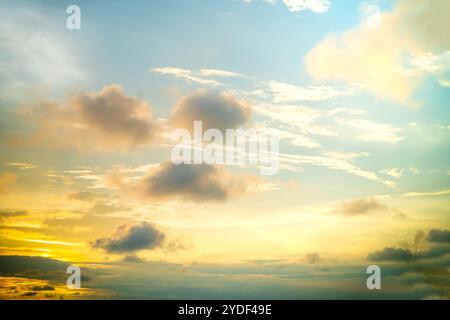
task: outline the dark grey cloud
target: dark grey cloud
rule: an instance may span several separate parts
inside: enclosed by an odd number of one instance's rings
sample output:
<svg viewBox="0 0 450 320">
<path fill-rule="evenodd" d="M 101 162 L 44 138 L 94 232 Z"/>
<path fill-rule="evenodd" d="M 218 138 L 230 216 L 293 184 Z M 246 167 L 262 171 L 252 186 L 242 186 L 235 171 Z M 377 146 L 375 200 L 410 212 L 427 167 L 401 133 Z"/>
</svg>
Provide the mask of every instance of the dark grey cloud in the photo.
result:
<svg viewBox="0 0 450 320">
<path fill-rule="evenodd" d="M 215 201 L 222 201 L 231 196 L 237 196 L 244 193 L 260 182 L 260 178 L 248 175 L 233 174 L 218 166 L 205 164 L 206 163 L 196 165 L 184 164 L 176 165 L 169 161 L 166 161 L 153 168 L 144 176 L 135 182 L 127 182 L 119 175 L 112 174 L 108 180 L 110 186 L 117 188 L 126 193 L 130 193 L 144 200 L 169 200 L 173 198 L 181 198 L 187 200 L 198 202 Z"/>
<path fill-rule="evenodd" d="M 429 231 L 427 238 L 428 241 L 432 243 L 445 243 L 450 244 L 450 230 L 440 229 L 433 229 Z"/>
<path fill-rule="evenodd" d="M 0 276 L 12 276 L 39 279 L 60 279 L 67 278 L 65 274 L 68 263 L 53 259 L 41 257 L 19 256 L 0 256 Z"/>
<path fill-rule="evenodd" d="M 211 128 L 215 128 L 223 131 L 227 129 L 232 129 L 243 125 L 250 119 L 251 113 L 251 107 L 246 103 L 237 99 L 232 95 L 228 93 L 220 93 L 215 91 L 200 90 L 183 97 L 178 101 L 171 114 L 171 122 L 174 126 L 191 130 L 193 129 L 193 125 L 196 120 L 202 121 L 204 130 Z"/>
<path fill-rule="evenodd" d="M 368 260 L 377 262 L 378 261 L 385 261 L 406 262 L 411 261 L 416 259 L 417 257 L 411 250 L 402 248 L 397 248 L 387 247 L 380 251 L 379 251 L 369 254 L 368 259 Z"/>
<path fill-rule="evenodd" d="M 116 233 L 113 237 L 96 239 L 92 245 L 93 247 L 102 249 L 109 253 L 116 253 L 118 254 L 135 252 L 141 250 L 149 249 L 154 249 L 163 245 L 165 238 L 165 234 L 154 226 L 145 222 L 140 224 L 129 227 L 127 226 L 123 226 L 119 227 Z"/>
<path fill-rule="evenodd" d="M 164 162 L 161 166 L 154 174 L 148 176 L 141 181 L 141 187 L 144 193 L 150 197 L 160 198 L 164 198 L 177 195 L 186 197 L 195 201 L 218 200 L 223 200 L 227 198 L 228 192 L 225 186 L 221 182 L 219 173 L 216 167 L 207 164 L 195 165 L 184 164 L 176 165 L 170 162 Z"/>
<path fill-rule="evenodd" d="M 411 250 L 407 248 L 400 248 L 388 247 L 376 252 L 369 254 L 368 259 L 372 261 L 384 261 L 403 262 L 420 261 L 426 259 L 435 259 L 443 257 L 450 254 L 449 236 L 450 234 L 449 230 L 441 229 L 433 229 L 428 232 L 427 240 L 429 245 L 427 249 L 421 250 Z M 421 245 L 425 236 L 425 233 L 418 231 L 414 238 L 414 247 Z"/>
<path fill-rule="evenodd" d="M 408 246 L 417 249 L 413 250 L 406 248 L 395 248 L 389 247 L 379 251 L 369 254 L 368 260 L 378 262 L 389 262 L 391 263 L 383 265 L 384 281 L 396 281 L 400 284 L 423 289 L 422 298 L 438 299 L 450 299 L 450 280 L 448 267 L 450 263 L 450 246 L 447 240 L 448 230 L 433 229 L 426 235 L 423 231 L 416 232 L 413 244 Z M 396 270 L 396 274 L 391 272 L 386 278 L 386 269 L 389 273 L 389 269 Z M 426 248 L 418 251 L 417 248 Z"/>
</svg>

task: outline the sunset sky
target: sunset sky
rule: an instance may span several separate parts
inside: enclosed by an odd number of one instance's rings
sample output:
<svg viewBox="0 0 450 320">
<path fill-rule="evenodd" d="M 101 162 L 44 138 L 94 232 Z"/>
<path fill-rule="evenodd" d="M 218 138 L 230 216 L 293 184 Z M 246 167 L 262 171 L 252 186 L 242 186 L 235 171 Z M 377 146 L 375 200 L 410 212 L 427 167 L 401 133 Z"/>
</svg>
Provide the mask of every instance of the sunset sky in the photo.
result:
<svg viewBox="0 0 450 320">
<path fill-rule="evenodd" d="M 0 262 L 0 298 L 136 298 L 140 299 L 237 298 L 297 299 L 362 298 L 450 299 L 450 120 L 450 2 L 446 0 L 409 0 L 385 1 L 333 0 L 55 1 L 23 1 L 0 1 Z M 175 165 L 169 160 L 174 143 L 169 137 L 175 128 L 191 128 L 193 119 L 218 128 L 270 128 L 281 137 L 278 175 L 262 176 L 257 165 Z M 67 264 L 80 265 L 83 274 L 82 289 L 71 293 L 65 286 Z M 374 263 L 382 269 L 382 291 L 368 291 L 366 268 Z M 75 3 L 81 8 L 81 30 L 66 29 L 67 7 Z"/>
</svg>

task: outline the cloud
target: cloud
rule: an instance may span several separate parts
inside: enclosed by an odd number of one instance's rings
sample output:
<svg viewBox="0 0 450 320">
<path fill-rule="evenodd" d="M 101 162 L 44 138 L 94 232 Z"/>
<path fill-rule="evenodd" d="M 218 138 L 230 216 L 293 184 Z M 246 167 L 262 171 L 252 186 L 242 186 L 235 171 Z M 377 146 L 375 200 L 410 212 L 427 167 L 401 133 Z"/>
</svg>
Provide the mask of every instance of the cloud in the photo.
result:
<svg viewBox="0 0 450 320">
<path fill-rule="evenodd" d="M 43 101 L 33 108 L 28 117 L 38 125 L 38 131 L 33 135 L 24 137 L 15 135 L 10 136 L 9 140 L 10 144 L 20 146 L 36 145 L 50 147 L 58 147 L 62 148 L 70 146 L 83 150 L 108 151 L 115 150 L 127 150 L 138 145 L 149 144 L 157 130 L 157 125 L 153 122 L 150 106 L 144 101 L 125 95 L 121 87 L 117 85 L 110 85 L 103 88 L 98 92 L 88 93 L 80 93 L 72 97 L 65 107 L 53 102 Z"/>
<path fill-rule="evenodd" d="M 439 196 L 446 195 L 450 194 L 450 189 L 446 189 L 448 190 L 444 190 L 433 192 L 409 192 L 402 195 L 405 197 L 415 197 L 434 196 Z"/>
<path fill-rule="evenodd" d="M 89 212 L 93 214 L 104 214 L 120 212 L 129 212 L 132 208 L 127 206 L 111 203 L 107 203 L 103 201 L 97 201 L 90 210 Z"/>
<path fill-rule="evenodd" d="M 345 215 L 350 216 L 359 216 L 368 214 L 373 212 L 380 211 L 385 211 L 390 209 L 387 206 L 381 203 L 378 199 L 374 198 L 370 198 L 368 199 L 359 199 L 346 202 L 339 205 L 335 208 L 333 212 L 336 213 Z"/>
<path fill-rule="evenodd" d="M 131 195 L 136 196 L 145 201 L 151 200 L 156 201 L 170 200 L 176 198 L 180 198 L 196 202 L 217 201 L 221 201 L 225 200 L 231 196 L 236 196 L 251 190 L 252 186 L 259 183 L 259 178 L 251 176 L 233 174 L 226 171 L 221 167 L 206 164 L 194 165 L 184 164 L 176 165 L 169 161 L 166 161 L 153 168 L 144 176 L 135 181 L 129 181 L 123 176 L 117 173 L 111 174 L 108 180 L 109 185 Z"/>
<path fill-rule="evenodd" d="M 4 256 L 0 255 L 0 276 L 15 276 L 27 278 L 46 279 L 66 279 L 65 273 L 68 263 L 53 259 L 40 257 L 20 256 Z"/>
<path fill-rule="evenodd" d="M 137 256 L 138 255 L 128 254 L 130 255 L 126 255 L 123 259 L 124 262 L 137 263 L 141 263 L 145 261 L 145 260 Z"/>
<path fill-rule="evenodd" d="M 75 192 L 77 193 L 72 193 L 68 194 L 67 198 L 70 200 L 86 201 L 87 202 L 93 201 L 98 195 L 95 194 L 91 192 Z"/>
<path fill-rule="evenodd" d="M 221 93 L 214 91 L 198 90 L 181 98 L 180 98 L 172 112 L 170 120 L 173 125 L 177 127 L 193 130 L 194 121 L 198 120 L 203 122 L 203 130 L 214 128 L 221 130 L 231 129 L 239 127 L 249 121 L 251 114 L 251 110 L 250 105 L 237 99 L 229 93 Z"/>
<path fill-rule="evenodd" d="M 60 24 L 59 18 L 52 16 L 50 12 L 46 13 L 34 5 L 31 10 L 23 5 L 17 6 L 11 6 L 1 3 L 0 10 L 3 14 L 0 23 L 0 45 L 1 59 L 0 84 L 2 88 L 0 96 L 11 97 L 21 99 L 24 91 L 35 85 L 57 88 L 76 82 L 82 81 L 86 78 L 86 74 L 77 58 L 77 49 L 72 44 L 64 28 L 55 28 L 55 24 Z"/>
<path fill-rule="evenodd" d="M 392 126 L 388 124 L 377 123 L 369 120 L 364 119 L 348 118 L 336 117 L 335 120 L 340 124 L 352 128 L 362 131 L 357 137 L 359 140 L 367 142 L 385 142 L 395 144 L 403 140 L 405 138 L 399 134 L 401 129 Z"/>
<path fill-rule="evenodd" d="M 227 78 L 242 77 L 244 76 L 238 73 L 225 70 L 217 69 L 201 69 L 196 71 L 192 70 L 174 67 L 160 67 L 158 68 L 153 68 L 149 70 L 150 72 L 164 75 L 168 75 L 183 79 L 190 83 L 196 83 L 201 85 L 205 85 L 214 87 L 217 86 L 222 85 L 222 83 L 216 80 L 210 78 Z"/>
<path fill-rule="evenodd" d="M 400 248 L 388 247 L 376 252 L 369 254 L 368 259 L 372 261 L 381 261 L 404 262 L 421 261 L 425 259 L 435 259 L 443 257 L 450 254 L 450 236 L 450 231 L 445 229 L 433 229 L 428 232 L 426 239 L 431 246 L 425 250 L 419 250 L 413 251 L 406 248 Z M 423 232 L 417 232 L 413 241 L 415 246 L 420 246 L 424 236 Z"/>
<path fill-rule="evenodd" d="M 383 269 L 385 273 L 385 283 L 392 283 L 392 279 L 396 278 L 400 283 L 409 285 L 407 287 L 420 287 L 426 289 L 425 293 L 422 293 L 422 298 L 428 296 L 449 298 L 448 292 L 450 287 L 448 267 L 450 260 L 450 247 L 448 244 L 442 245 L 436 245 L 432 244 L 427 250 L 417 250 L 413 251 L 409 249 L 388 247 L 368 255 L 368 260 L 376 262 L 389 262 L 389 265 L 383 263 Z"/>
<path fill-rule="evenodd" d="M 157 248 L 161 246 L 165 239 L 165 234 L 161 231 L 151 224 L 145 222 L 132 226 L 123 226 L 119 227 L 114 236 L 107 238 L 101 238 L 96 240 L 92 243 L 92 247 L 102 249 L 109 253 L 116 253 L 118 254 L 134 252 L 141 250 L 149 250 Z"/>
<path fill-rule="evenodd" d="M 24 216 L 28 215 L 28 212 L 24 210 L 13 211 L 9 210 L 0 210 L 0 222 L 4 219 L 12 218 L 17 217 Z"/>
<path fill-rule="evenodd" d="M 319 253 L 309 253 L 308 255 L 307 253 L 304 259 L 305 263 L 310 264 L 312 264 L 317 265 L 322 263 L 323 261 L 323 260 Z"/>
<path fill-rule="evenodd" d="M 393 177 L 397 178 L 401 178 L 403 176 L 404 170 L 396 168 L 392 168 L 388 169 L 385 169 L 381 171 L 380 172 Z"/>
<path fill-rule="evenodd" d="M 2 172 L 4 173 L 0 173 L 0 193 L 2 193 L 6 191 L 8 187 L 16 182 L 17 178 L 17 177 L 15 174 L 7 172 Z"/>
<path fill-rule="evenodd" d="M 419 231 L 415 233 L 413 245 L 416 248 L 418 248 L 422 246 L 425 241 L 427 237 L 425 233 L 423 231 Z"/>
<path fill-rule="evenodd" d="M 323 13 L 327 11 L 330 5 L 330 2 L 326 0 L 283 0 L 283 2 L 290 12 L 298 12 L 306 10 L 310 10 L 317 13 Z"/>
<path fill-rule="evenodd" d="M 311 86 L 303 87 L 277 81 L 270 81 L 268 84 L 268 88 L 273 95 L 273 99 L 275 103 L 289 103 L 296 102 L 304 100 L 309 101 L 320 101 L 332 99 L 337 97 L 350 96 L 355 94 L 354 90 L 349 89 L 345 90 L 339 90 L 333 87 L 327 86 Z"/>
<path fill-rule="evenodd" d="M 27 163 L 11 162 L 6 162 L 5 165 L 9 167 L 18 168 L 16 169 L 24 170 L 33 169 L 39 167 L 36 165 L 31 164 Z"/>
<path fill-rule="evenodd" d="M 408 103 L 412 94 L 420 82 L 423 72 L 419 68 L 412 66 L 410 62 L 414 56 L 421 53 L 432 52 L 442 53 L 450 49 L 447 31 L 450 27 L 446 14 L 450 9 L 450 4 L 447 0 L 425 1 L 418 3 L 411 1 L 401 0 L 392 11 L 369 17 L 359 26 L 340 34 L 328 35 L 305 56 L 305 64 L 309 73 L 318 81 L 341 81 L 358 84 L 368 91 L 382 98 L 387 98 L 404 103 Z M 380 19 L 377 25 L 372 24 L 370 19 Z"/>
<path fill-rule="evenodd" d="M 368 260 L 377 262 L 378 261 L 384 261 L 407 262 L 416 259 L 416 257 L 411 250 L 407 249 L 399 248 L 393 248 L 387 247 L 389 248 L 384 248 L 383 250 L 379 251 L 369 254 L 368 259 Z"/>
<path fill-rule="evenodd" d="M 293 13 L 297 13 L 303 11 L 309 10 L 316 13 L 323 13 L 327 12 L 330 6 L 330 2 L 327 0 L 282 0 L 282 3 L 286 6 L 289 11 Z M 262 0 L 262 1 L 271 5 L 275 5 L 278 0 Z M 252 0 L 242 0 L 246 3 L 252 2 Z"/>
<path fill-rule="evenodd" d="M 434 243 L 445 243 L 450 244 L 450 232 L 449 230 L 439 229 L 433 229 L 429 231 L 427 238 L 428 241 Z"/>
</svg>

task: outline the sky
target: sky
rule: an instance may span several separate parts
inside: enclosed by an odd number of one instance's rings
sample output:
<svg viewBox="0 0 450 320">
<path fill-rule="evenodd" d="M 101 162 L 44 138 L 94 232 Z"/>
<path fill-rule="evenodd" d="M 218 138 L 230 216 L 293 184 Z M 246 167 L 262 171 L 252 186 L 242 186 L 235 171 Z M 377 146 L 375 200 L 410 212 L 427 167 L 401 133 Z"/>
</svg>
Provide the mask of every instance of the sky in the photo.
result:
<svg viewBox="0 0 450 320">
<path fill-rule="evenodd" d="M 449 2 L 445 0 L 410 1 L 302 0 L 132 1 L 0 1 L 0 261 L 0 297 L 7 299 L 207 299 L 449 299 L 450 233 L 450 143 L 450 41 Z M 190 129 L 196 119 L 211 128 L 272 130 L 281 138 L 278 152 L 279 168 L 276 175 L 262 176 L 258 166 L 219 164 L 175 165 L 171 160 L 173 129 Z M 67 265 L 81 266 L 83 288 L 73 291 L 65 287 Z M 381 266 L 382 290 L 367 290 L 367 267 L 371 265 Z M 80 8 L 81 29 L 67 29 L 67 6 L 75 4 Z"/>
</svg>

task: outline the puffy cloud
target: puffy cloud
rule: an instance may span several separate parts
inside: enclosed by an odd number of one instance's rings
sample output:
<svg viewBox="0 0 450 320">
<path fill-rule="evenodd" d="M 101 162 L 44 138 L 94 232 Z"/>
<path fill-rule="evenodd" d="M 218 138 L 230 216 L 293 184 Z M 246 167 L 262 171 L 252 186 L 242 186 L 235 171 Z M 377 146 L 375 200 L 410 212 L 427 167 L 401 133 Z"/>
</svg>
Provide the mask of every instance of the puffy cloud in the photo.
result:
<svg viewBox="0 0 450 320">
<path fill-rule="evenodd" d="M 450 28 L 450 22 L 448 19 L 448 12 L 450 12 L 450 3 L 445 0 L 422 1 L 416 2 L 405 0 L 400 0 L 396 13 L 400 29 L 405 33 L 409 33 L 414 40 L 421 48 L 425 48 L 429 51 L 434 52 L 442 52 L 450 49 L 450 34 L 447 32 Z"/>
<path fill-rule="evenodd" d="M 386 261 L 407 262 L 416 259 L 415 255 L 412 251 L 408 249 L 398 248 L 393 248 L 389 247 L 387 248 L 382 249 L 384 250 L 379 251 L 369 254 L 368 259 L 372 261 Z"/>
<path fill-rule="evenodd" d="M 449 230 L 439 229 L 433 229 L 429 231 L 427 238 L 428 241 L 434 243 L 449 243 L 450 245 L 450 232 Z"/>
<path fill-rule="evenodd" d="M 425 259 L 437 259 L 450 254 L 450 231 L 445 229 L 433 229 L 428 232 L 426 239 L 430 245 L 427 250 L 415 250 L 415 251 L 405 248 L 401 248 L 387 247 L 380 251 L 377 251 L 368 255 L 368 259 L 372 261 L 381 261 L 404 262 L 422 261 Z M 424 232 L 417 232 L 414 238 L 414 247 L 423 245 L 421 243 L 424 239 Z"/>
<path fill-rule="evenodd" d="M 442 53 L 450 49 L 448 31 L 450 27 L 446 14 L 450 9 L 450 3 L 445 0 L 415 2 L 402 0 L 398 4 L 393 11 L 381 13 L 377 16 L 371 16 L 359 26 L 338 35 L 334 34 L 326 37 L 307 54 L 305 61 L 308 72 L 316 79 L 320 81 L 343 81 L 351 83 L 357 83 L 367 90 L 382 98 L 387 98 L 402 102 L 409 102 L 410 97 L 420 80 L 423 73 L 419 68 L 414 68 L 410 62 L 414 55 L 430 51 L 438 53 Z M 379 23 L 373 24 L 369 19 L 378 19 Z"/>
<path fill-rule="evenodd" d="M 50 147 L 62 147 L 73 146 L 79 149 L 86 150 L 106 151 L 119 149 L 126 150 L 138 145 L 150 143 L 157 129 L 157 125 L 153 122 L 150 107 L 147 102 L 125 95 L 121 87 L 117 85 L 110 85 L 105 87 L 98 92 L 78 94 L 72 97 L 65 107 L 56 103 L 44 101 L 34 108 L 30 114 L 31 120 L 37 122 L 39 129 L 34 135 L 28 137 L 16 136 L 10 137 L 10 142 L 14 145 L 36 145 Z"/>
<path fill-rule="evenodd" d="M 169 200 L 175 198 L 180 198 L 198 202 L 226 200 L 229 196 L 236 196 L 249 190 L 260 181 L 257 177 L 233 174 L 226 171 L 221 167 L 206 164 L 194 165 L 184 164 L 176 165 L 169 161 L 166 161 L 157 166 L 151 168 L 147 174 L 136 181 L 130 181 L 124 177 L 117 173 L 113 173 L 108 180 L 108 184 L 126 193 L 129 193 L 144 200 Z"/>
<path fill-rule="evenodd" d="M 215 91 L 201 90 L 195 92 L 180 98 L 173 110 L 171 116 L 171 121 L 174 126 L 187 129 L 193 131 L 194 121 L 202 121 L 204 130 L 211 128 L 215 128 L 221 130 L 231 129 L 239 127 L 249 121 L 251 114 L 251 107 L 246 103 L 237 99 L 229 93 L 219 93 Z"/>
<path fill-rule="evenodd" d="M 107 238 L 102 238 L 95 240 L 92 244 L 93 247 L 102 249 L 109 253 L 117 253 L 119 254 L 133 252 L 148 249 L 154 249 L 161 246 L 164 242 L 165 238 L 165 234 L 154 226 L 145 222 L 140 224 L 132 226 L 123 226 L 119 227 L 114 236 Z"/>
</svg>

